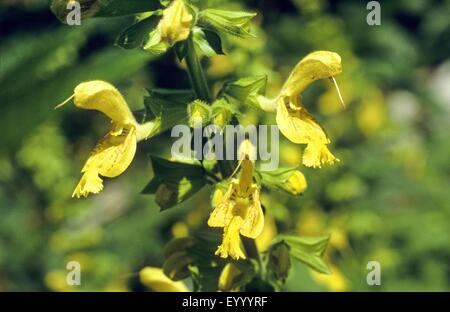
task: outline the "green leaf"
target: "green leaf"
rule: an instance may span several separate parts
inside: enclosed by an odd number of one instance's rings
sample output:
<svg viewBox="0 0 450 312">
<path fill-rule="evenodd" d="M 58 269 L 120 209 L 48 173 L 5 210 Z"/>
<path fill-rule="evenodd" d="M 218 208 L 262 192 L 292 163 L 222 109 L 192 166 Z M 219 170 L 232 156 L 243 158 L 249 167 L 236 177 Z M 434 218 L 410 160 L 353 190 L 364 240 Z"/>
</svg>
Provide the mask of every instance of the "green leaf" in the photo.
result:
<svg viewBox="0 0 450 312">
<path fill-rule="evenodd" d="M 210 228 L 205 229 L 193 233 L 193 237 L 196 242 L 194 246 L 188 248 L 188 252 L 190 256 L 194 257 L 197 263 L 201 265 L 210 265 L 212 260 L 221 261 L 214 254 L 214 252 L 220 244 L 222 240 L 222 235 L 216 231 L 215 231 Z"/>
<path fill-rule="evenodd" d="M 321 273 L 332 274 L 328 266 L 324 260 L 323 255 L 326 248 L 329 240 L 329 236 L 315 237 L 303 237 L 293 236 L 281 235 L 277 238 L 286 243 L 290 248 L 290 255 L 295 259 L 304 263 L 313 269 Z"/>
<path fill-rule="evenodd" d="M 195 95 L 193 91 L 189 89 L 170 89 L 157 88 L 149 90 L 149 98 L 155 99 L 159 99 L 163 100 L 170 101 L 177 103 L 185 103 L 190 102 L 195 99 Z"/>
<path fill-rule="evenodd" d="M 239 37 L 243 38 L 254 37 L 254 35 L 250 34 L 249 31 L 250 20 L 256 15 L 256 13 L 252 13 L 236 11 L 231 11 L 212 9 L 205 9 L 199 13 L 199 25 L 207 29 L 213 30 L 230 34 Z"/>
<path fill-rule="evenodd" d="M 156 194 L 156 202 L 160 207 L 163 210 L 170 208 L 186 200 L 199 191 L 207 182 L 203 169 L 198 162 L 191 163 L 173 162 L 159 157 L 151 156 L 151 160 L 154 173 L 154 177 L 144 189 L 141 193 L 148 194 Z"/>
<path fill-rule="evenodd" d="M 81 6 L 81 19 L 84 19 L 94 17 L 112 17 L 128 15 L 158 10 L 162 8 L 161 3 L 157 0 L 126 0 L 128 1 L 120 0 L 76 0 Z M 55 16 L 63 23 L 67 23 L 67 16 L 72 10 L 67 9 L 67 4 L 74 1 L 72 0 L 53 0 L 51 4 L 51 9 Z"/>
<path fill-rule="evenodd" d="M 219 276 L 226 261 L 214 255 L 214 251 L 216 250 L 222 239 L 222 235 L 217 232 L 210 229 L 195 231 L 192 237 L 194 240 L 194 244 L 192 244 L 185 249 L 188 255 L 194 259 L 193 263 L 189 267 L 194 288 L 194 291 L 217 291 L 219 282 L 218 283 Z"/>
<path fill-rule="evenodd" d="M 117 45 L 125 49 L 132 49 L 141 47 L 152 29 L 156 26 L 161 16 L 155 15 L 150 16 L 141 20 L 124 30 L 120 36 L 116 40 L 116 45 Z"/>
<path fill-rule="evenodd" d="M 161 33 L 158 28 L 153 29 L 150 33 L 146 39 L 144 45 L 143 44 L 143 49 L 147 52 L 154 55 L 160 55 L 166 52 L 169 48 L 170 47 L 168 43 L 161 38 Z"/>
<path fill-rule="evenodd" d="M 113 17 L 118 16 L 129 15 L 139 13 L 159 10 L 163 8 L 159 0 L 104 0 L 98 0 L 101 4 L 101 9 L 96 16 L 101 17 Z"/>
<path fill-rule="evenodd" d="M 205 35 L 206 39 L 211 47 L 215 52 L 216 54 L 223 55 L 225 54 L 222 47 L 222 40 L 220 36 L 214 31 L 212 31 L 205 29 L 203 31 Z"/>
<path fill-rule="evenodd" d="M 194 291 L 212 292 L 216 292 L 218 289 L 218 277 L 220 274 L 221 267 L 208 265 L 199 265 L 195 266 L 190 267 L 191 272 L 191 276 L 194 288 Z"/>
<path fill-rule="evenodd" d="M 146 119 L 150 120 L 155 118 L 159 118 L 161 123 L 160 132 L 163 132 L 178 124 L 186 124 L 188 121 L 187 105 L 196 98 L 191 90 L 177 90 L 154 89 L 148 90 L 149 94 L 144 100 L 146 109 Z"/>
<path fill-rule="evenodd" d="M 225 84 L 221 92 L 243 103 L 257 107 L 259 106 L 257 99 L 258 95 L 264 93 L 267 83 L 267 75 L 252 77 L 247 77 L 236 80 Z"/>
<path fill-rule="evenodd" d="M 198 54 L 203 55 L 210 57 L 216 55 L 215 51 L 212 48 L 207 41 L 204 33 L 200 28 L 196 27 L 193 31 L 193 36 L 194 44 Z"/>
<path fill-rule="evenodd" d="M 196 49 L 202 54 L 209 57 L 219 54 L 224 54 L 220 37 L 215 32 L 206 30 L 202 30 L 201 28 L 195 27 L 193 30 L 193 37 Z"/>
</svg>

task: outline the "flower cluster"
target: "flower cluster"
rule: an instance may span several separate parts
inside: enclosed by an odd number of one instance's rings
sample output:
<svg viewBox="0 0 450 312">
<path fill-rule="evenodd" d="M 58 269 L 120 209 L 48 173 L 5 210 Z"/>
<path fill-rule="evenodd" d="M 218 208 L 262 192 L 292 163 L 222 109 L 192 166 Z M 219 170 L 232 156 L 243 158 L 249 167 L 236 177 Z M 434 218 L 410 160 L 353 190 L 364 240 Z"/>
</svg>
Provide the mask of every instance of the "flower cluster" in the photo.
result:
<svg viewBox="0 0 450 312">
<path fill-rule="evenodd" d="M 242 38 L 251 38 L 250 21 L 256 14 L 212 9 L 200 10 L 185 0 L 153 1 L 151 7 L 146 6 L 133 8 L 137 12 L 125 10 L 117 1 L 111 1 L 107 4 L 95 1 L 85 3 L 85 12 L 92 5 L 91 16 L 102 16 L 110 12 L 139 13 L 135 23 L 125 30 L 118 39 L 117 44 L 125 49 L 140 48 L 149 53 L 160 54 L 172 47 L 179 59 L 185 62 L 193 88 L 185 92 L 165 90 L 150 90 L 145 102 L 145 115 L 152 119 L 139 124 L 120 92 L 108 82 L 96 80 L 79 84 L 70 98 L 77 108 L 100 111 L 111 120 L 111 128 L 93 149 L 81 171 L 82 176 L 72 195 L 78 198 L 99 193 L 103 188 L 103 177 L 112 178 L 119 176 L 127 169 L 135 156 L 137 143 L 170 128 L 178 122 L 185 121 L 195 132 L 196 120 L 202 117 L 202 127 L 210 123 L 221 128 L 237 120 L 239 106 L 250 105 L 276 114 L 276 122 L 281 133 L 293 143 L 306 145 L 302 158 L 303 166 L 317 168 L 340 161 L 329 151 L 330 139 L 323 128 L 309 112 L 300 97 L 307 87 L 319 79 L 331 79 L 337 88 L 339 97 L 343 103 L 335 78 L 342 72 L 341 58 L 337 53 L 326 51 L 316 51 L 305 56 L 294 68 L 274 99 L 268 99 L 263 94 L 267 77 L 247 78 L 225 83 L 213 100 L 201 66 L 200 57 L 223 53 L 221 37 L 225 34 Z M 269 172 L 260 171 L 255 164 L 256 149 L 249 140 L 245 140 L 238 146 L 237 159 L 230 170 L 226 170 L 227 161 L 217 160 L 213 164 L 192 160 L 178 161 L 152 157 L 154 176 L 143 192 L 154 194 L 158 205 L 164 210 L 184 201 L 208 183 L 216 186 L 226 184 L 226 190 L 215 199 L 207 224 L 213 228 L 223 228 L 222 242 L 217 248 L 215 254 L 223 259 L 244 260 L 251 256 L 246 244 L 242 244 L 241 236 L 253 240 L 260 236 L 264 227 L 264 214 L 260 200 L 260 195 L 263 185 L 295 196 L 303 194 L 307 186 L 305 176 L 296 168 L 283 168 Z M 268 251 L 267 274 L 281 282 L 287 277 L 291 256 L 307 264 L 319 272 L 327 273 L 328 269 L 322 258 L 329 237 L 320 237 L 315 239 L 284 236 L 273 243 Z M 166 253 L 168 257 L 164 271 L 173 281 L 195 273 L 192 267 L 198 259 L 185 245 L 181 251 Z M 234 289 L 243 280 L 236 284 L 234 279 L 253 270 L 231 261 L 224 269 L 220 279 L 222 289 Z M 160 269 L 149 268 L 141 273 L 141 278 L 151 285 L 165 279 Z M 65 12 L 63 8 L 64 0 L 54 0 L 53 11 L 63 19 Z"/>
</svg>

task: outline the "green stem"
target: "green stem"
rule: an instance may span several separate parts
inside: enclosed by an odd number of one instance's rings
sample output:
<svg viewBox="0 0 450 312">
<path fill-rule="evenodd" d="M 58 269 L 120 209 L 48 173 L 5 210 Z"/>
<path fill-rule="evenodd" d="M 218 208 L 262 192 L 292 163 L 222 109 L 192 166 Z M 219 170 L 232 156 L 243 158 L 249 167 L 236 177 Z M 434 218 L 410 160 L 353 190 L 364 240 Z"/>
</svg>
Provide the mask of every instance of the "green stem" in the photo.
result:
<svg viewBox="0 0 450 312">
<path fill-rule="evenodd" d="M 197 55 L 195 50 L 193 38 L 192 33 L 186 42 L 187 49 L 186 54 L 186 62 L 191 83 L 196 94 L 198 98 L 211 104 L 212 99 L 205 76 L 204 72 L 199 59 Z M 233 170 L 233 166 L 227 161 L 218 161 L 219 168 L 223 179 L 225 179 L 232 174 Z"/>
<path fill-rule="evenodd" d="M 257 261 L 259 268 L 259 275 L 262 280 L 264 275 L 263 272 L 263 264 L 258 251 L 255 240 L 247 237 L 241 236 L 242 242 L 245 250 L 248 257 Z"/>
<path fill-rule="evenodd" d="M 186 61 L 188 69 L 190 79 L 193 87 L 198 98 L 211 104 L 212 100 L 210 93 L 204 73 L 198 57 L 195 51 L 193 39 L 191 34 L 186 43 L 187 45 Z M 243 237 L 243 241 L 244 247 L 249 258 L 252 258 L 258 261 L 258 262 L 261 267 L 261 260 L 254 240 L 247 238 Z M 219 161 L 219 167 L 223 177 L 224 179 L 232 173 L 232 169 L 226 161 Z"/>
<path fill-rule="evenodd" d="M 242 239 L 243 245 L 248 257 L 255 259 L 257 259 L 259 258 L 259 254 L 256 245 L 255 240 L 250 238 L 245 237 L 241 237 Z"/>
<path fill-rule="evenodd" d="M 187 47 L 186 56 L 185 58 L 191 83 L 196 94 L 199 99 L 212 104 L 212 99 L 205 75 L 199 59 L 195 50 L 193 38 L 191 33 L 186 42 Z M 259 266 L 260 275 L 262 275 L 262 270 L 263 268 L 261 259 L 254 239 L 242 237 L 243 244 L 248 257 L 256 260 Z M 223 179 L 225 179 L 231 175 L 233 171 L 233 167 L 232 162 L 224 160 L 222 161 L 218 161 L 219 168 Z M 212 178 L 217 181 L 217 176 L 208 175 Z"/>
<path fill-rule="evenodd" d="M 203 69 L 201 65 L 200 60 L 197 55 L 195 50 L 193 38 L 192 33 L 186 41 L 187 49 L 186 58 L 186 62 L 191 83 L 193 87 L 197 97 L 201 100 L 211 103 L 212 99 L 210 93 Z"/>
</svg>

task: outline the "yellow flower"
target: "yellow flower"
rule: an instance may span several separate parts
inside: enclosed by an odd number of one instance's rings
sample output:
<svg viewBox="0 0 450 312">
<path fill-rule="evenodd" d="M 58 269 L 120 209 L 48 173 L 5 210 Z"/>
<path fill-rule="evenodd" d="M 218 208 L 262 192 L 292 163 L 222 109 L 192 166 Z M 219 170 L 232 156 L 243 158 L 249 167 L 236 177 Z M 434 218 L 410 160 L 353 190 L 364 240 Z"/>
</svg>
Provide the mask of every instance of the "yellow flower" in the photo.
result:
<svg viewBox="0 0 450 312">
<path fill-rule="evenodd" d="M 258 185 L 253 182 L 253 173 L 254 165 L 251 159 L 252 149 L 251 143 L 247 140 L 242 143 L 239 154 L 243 155 L 240 165 L 240 175 L 238 179 L 234 178 L 230 181 L 227 191 L 223 196 L 220 202 L 214 209 L 210 216 L 207 224 L 211 227 L 224 227 L 223 243 L 217 249 L 216 254 L 223 258 L 232 257 L 233 259 L 246 258 L 242 250 L 240 244 L 240 234 L 247 237 L 254 239 L 260 235 L 264 226 L 264 217 L 259 199 L 260 189 Z"/>
<path fill-rule="evenodd" d="M 166 51 L 170 47 L 174 46 L 175 43 L 185 40 L 189 37 L 190 30 L 192 23 L 193 17 L 187 8 L 184 0 L 174 0 L 167 8 L 163 10 L 162 17 L 155 30 L 150 33 L 149 39 L 143 48 L 152 53 L 160 54 Z"/>
<path fill-rule="evenodd" d="M 81 171 L 83 174 L 79 183 L 73 192 L 72 197 L 86 197 L 91 193 L 99 193 L 103 188 L 103 181 L 101 176 L 112 178 L 120 175 L 126 170 L 132 161 L 135 155 L 137 142 L 141 140 L 145 139 L 154 134 L 158 127 L 156 122 L 149 122 L 142 124 L 137 123 L 125 100 L 118 90 L 109 83 L 102 81 L 90 81 L 79 84 L 75 89 L 74 94 L 69 100 L 73 98 L 75 106 L 79 108 L 91 110 L 97 110 L 103 113 L 111 119 L 112 126 L 110 131 L 100 140 L 90 155 Z M 67 103 L 67 101 L 55 107 L 57 108 Z"/>
<path fill-rule="evenodd" d="M 153 267 L 145 267 L 139 272 L 139 276 L 141 283 L 155 291 L 160 292 L 187 292 L 188 290 L 185 284 L 179 281 L 175 282 L 168 278 L 164 273 L 162 269 Z"/>
<path fill-rule="evenodd" d="M 261 96 L 261 106 L 265 109 L 276 109 L 276 121 L 282 134 L 291 141 L 298 144 L 308 144 L 303 157 L 303 165 L 310 167 L 320 167 L 324 164 L 332 164 L 339 160 L 334 157 L 328 149 L 326 145 L 330 143 L 330 140 L 323 129 L 300 101 L 300 94 L 313 82 L 320 79 L 331 78 L 337 87 L 334 77 L 342 72 L 341 59 L 339 55 L 333 52 L 325 51 L 316 51 L 303 58 L 295 67 L 282 88 L 280 93 L 273 103 Z"/>
</svg>

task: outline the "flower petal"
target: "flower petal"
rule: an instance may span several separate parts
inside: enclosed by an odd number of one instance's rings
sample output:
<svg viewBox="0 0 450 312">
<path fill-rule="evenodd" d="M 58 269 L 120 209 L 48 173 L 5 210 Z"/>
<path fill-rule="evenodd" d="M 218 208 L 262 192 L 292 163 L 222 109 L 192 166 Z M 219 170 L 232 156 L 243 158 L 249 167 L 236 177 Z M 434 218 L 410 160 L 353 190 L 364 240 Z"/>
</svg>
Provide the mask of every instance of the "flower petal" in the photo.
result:
<svg viewBox="0 0 450 312">
<path fill-rule="evenodd" d="M 97 110 L 105 114 L 117 124 L 121 125 L 134 124 L 135 120 L 125 100 L 119 91 L 112 85 L 104 81 L 96 80 L 82 83 L 77 86 L 74 91 L 74 102 L 77 107 L 84 109 Z"/>
<path fill-rule="evenodd" d="M 342 72 L 341 57 L 336 53 L 328 51 L 315 51 L 306 56 L 297 64 L 282 88 L 281 94 L 291 96 L 297 96 L 309 86 L 314 81 L 335 76 Z"/>
<path fill-rule="evenodd" d="M 72 195 L 72 197 L 80 198 L 81 197 L 86 197 L 91 193 L 97 194 L 98 193 L 103 189 L 103 180 L 99 177 L 98 172 L 99 171 L 91 170 L 87 170 L 83 175 L 74 191 Z"/>
<path fill-rule="evenodd" d="M 246 258 L 241 248 L 241 243 L 239 234 L 239 230 L 241 226 L 243 219 L 239 216 L 235 216 L 228 225 L 224 228 L 223 242 L 218 248 L 215 254 L 223 258 L 227 258 L 229 256 L 236 260 L 241 258 L 245 259 Z"/>
<path fill-rule="evenodd" d="M 240 233 L 244 236 L 254 239 L 260 235 L 264 227 L 264 217 L 261 206 L 259 196 L 259 188 L 254 185 L 253 187 L 254 189 L 252 194 L 252 198 L 251 205 L 247 208 L 247 213 L 242 224 L 240 228 Z"/>
<path fill-rule="evenodd" d="M 123 128 L 120 134 L 115 133 L 116 129 L 110 132 L 102 138 L 91 153 L 81 172 L 84 173 L 72 196 L 75 197 L 86 196 L 90 193 L 98 193 L 103 189 L 102 180 L 99 175 L 110 177 L 115 177 L 121 174 L 127 169 L 134 157 L 136 150 L 136 135 L 134 125 L 129 128 Z"/>
<path fill-rule="evenodd" d="M 324 164 L 330 164 L 330 165 L 340 161 L 330 152 L 325 144 L 315 142 L 311 142 L 306 146 L 303 156 L 303 164 L 308 167 L 320 168 Z"/>
<path fill-rule="evenodd" d="M 208 226 L 213 227 L 225 227 L 231 221 L 234 202 L 231 201 L 231 197 L 234 191 L 234 183 L 230 182 L 227 192 L 223 196 L 219 204 L 215 207 L 208 220 Z"/>
<path fill-rule="evenodd" d="M 276 118 L 277 124 L 282 134 L 292 142 L 300 144 L 305 144 L 313 141 L 317 141 L 325 143 L 329 143 L 329 140 L 321 126 L 316 121 L 309 113 L 304 106 L 299 103 L 292 102 L 292 99 L 285 97 L 279 97 Z"/>
<path fill-rule="evenodd" d="M 123 173 L 130 165 L 135 155 L 137 143 L 135 130 L 134 126 L 129 128 L 124 128 L 123 132 L 118 136 L 107 136 L 106 140 L 103 142 L 102 151 L 98 153 L 98 158 L 101 163 L 99 164 L 100 170 L 100 174 L 107 177 L 115 177 Z"/>
</svg>

